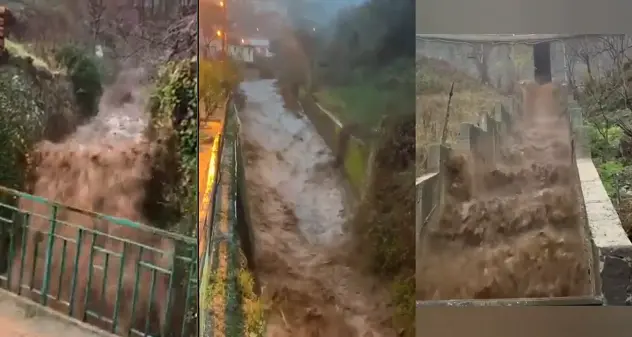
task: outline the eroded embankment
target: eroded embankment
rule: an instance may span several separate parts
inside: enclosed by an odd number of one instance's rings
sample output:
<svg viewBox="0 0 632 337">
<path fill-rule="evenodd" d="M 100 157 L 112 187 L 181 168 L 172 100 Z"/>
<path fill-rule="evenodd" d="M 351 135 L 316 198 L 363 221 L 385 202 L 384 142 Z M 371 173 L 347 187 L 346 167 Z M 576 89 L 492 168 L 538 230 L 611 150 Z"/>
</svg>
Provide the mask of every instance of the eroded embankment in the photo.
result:
<svg viewBox="0 0 632 337">
<path fill-rule="evenodd" d="M 438 222 L 429 224 L 420 248 L 417 292 L 419 300 L 518 298 L 579 296 L 590 294 L 589 257 L 585 243 L 585 233 L 580 217 L 581 207 L 570 141 L 570 128 L 556 87 L 552 84 L 540 86 L 529 84 L 523 88 L 524 107 L 523 116 L 509 142 L 502 144 L 501 157 L 496 163 L 485 163 L 462 154 L 455 155 L 446 163 L 448 185 L 446 205 L 442 217 Z"/>
<path fill-rule="evenodd" d="M 249 204 L 252 212 L 256 273 L 263 286 L 263 301 L 268 310 L 267 337 L 349 337 L 362 336 L 389 337 L 398 335 L 389 326 L 392 313 L 389 308 L 388 290 L 379 287 L 376 281 L 346 264 L 347 258 L 340 258 L 350 253 L 351 246 L 345 244 L 350 238 L 344 227 L 347 215 L 344 209 L 344 194 L 340 175 L 332 165 L 333 158 L 325 143 L 306 118 L 286 110 L 272 80 L 243 82 L 242 87 L 247 99 L 246 108 L 238 114 L 242 122 Z"/>
</svg>

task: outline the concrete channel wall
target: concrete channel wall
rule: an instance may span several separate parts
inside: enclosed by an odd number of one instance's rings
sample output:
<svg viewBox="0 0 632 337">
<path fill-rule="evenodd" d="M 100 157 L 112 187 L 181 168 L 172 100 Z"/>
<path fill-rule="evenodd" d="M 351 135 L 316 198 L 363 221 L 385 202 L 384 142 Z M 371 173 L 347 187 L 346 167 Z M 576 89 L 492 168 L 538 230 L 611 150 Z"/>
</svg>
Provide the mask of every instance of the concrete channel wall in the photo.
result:
<svg viewBox="0 0 632 337">
<path fill-rule="evenodd" d="M 371 172 L 374 153 L 374 147 L 372 143 L 372 137 L 362 137 L 352 133 L 346 143 L 340 144 L 343 140 L 340 136 L 342 130 L 344 126 L 342 122 L 337 119 L 334 114 L 323 107 L 310 94 L 306 94 L 299 98 L 303 111 L 315 127 L 318 133 L 324 140 L 335 155 L 338 155 L 338 151 L 342 151 L 343 165 L 342 169 L 345 177 L 352 192 L 359 200 L 364 193 L 366 189 Z"/>
<path fill-rule="evenodd" d="M 583 122 L 581 108 L 572 100 L 569 104 L 569 111 L 574 129 L 575 141 L 575 153 L 588 227 L 590 232 L 599 273 L 598 291 L 608 305 L 632 305 L 632 245 L 623 227 L 616 211 L 604 187 L 597 170 L 591 158 L 590 149 L 590 139 L 588 135 L 588 129 Z"/>
<path fill-rule="evenodd" d="M 581 109 L 572 100 L 568 104 L 573 130 L 574 153 L 573 160 L 576 165 L 578 178 L 580 182 L 584 219 L 586 231 L 591 234 L 587 238 L 586 248 L 592 251 L 593 261 L 591 261 L 594 293 L 587 298 L 570 301 L 566 299 L 505 299 L 501 301 L 508 304 L 529 303 L 536 305 L 556 305 L 585 305 L 602 299 L 607 305 L 624 305 L 629 303 L 632 293 L 631 275 L 632 245 L 622 227 L 617 214 L 607 194 L 591 159 L 586 129 L 583 125 Z M 473 123 L 462 123 L 459 138 L 456 143 L 450 146 L 440 145 L 432 145 L 429 149 L 429 158 L 423 175 L 416 179 L 417 194 L 416 215 L 416 232 L 418 244 L 424 234 L 424 228 L 428 223 L 439 220 L 441 213 L 441 207 L 445 197 L 446 183 L 443 165 L 452 150 L 469 151 L 474 155 L 493 161 L 499 154 L 499 146 L 512 129 L 514 117 L 521 105 L 515 100 L 508 99 L 496 105 L 493 111 L 483 115 L 480 121 Z M 460 305 L 450 300 L 437 305 Z M 486 304 L 469 303 L 473 305 L 484 305 Z"/>
<path fill-rule="evenodd" d="M 425 57 L 445 61 L 461 72 L 475 79 L 486 80 L 488 84 L 502 93 L 508 94 L 516 92 L 516 84 L 522 80 L 534 80 L 533 45 L 537 40 L 518 40 L 514 36 L 512 40 L 503 41 L 497 36 L 493 39 L 475 38 L 479 35 L 456 35 L 456 37 L 444 36 L 427 36 L 419 35 L 416 42 L 416 57 Z M 553 79 L 557 81 L 566 81 L 565 43 L 560 40 L 550 41 L 551 51 L 551 74 Z"/>
</svg>

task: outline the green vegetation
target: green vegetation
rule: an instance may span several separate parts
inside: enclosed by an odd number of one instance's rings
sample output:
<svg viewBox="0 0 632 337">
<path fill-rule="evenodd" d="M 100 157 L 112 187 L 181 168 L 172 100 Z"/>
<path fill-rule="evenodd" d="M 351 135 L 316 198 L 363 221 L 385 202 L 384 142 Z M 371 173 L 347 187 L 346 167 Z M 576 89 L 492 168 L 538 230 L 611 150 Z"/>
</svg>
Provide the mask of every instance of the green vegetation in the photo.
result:
<svg viewBox="0 0 632 337">
<path fill-rule="evenodd" d="M 41 58 L 28 51 L 26 47 L 19 43 L 6 39 L 5 42 L 5 46 L 9 53 L 17 57 L 24 58 L 31 58 L 33 61 L 33 65 L 39 68 L 43 69 L 52 73 L 54 72 L 53 68 L 45 61 Z"/>
<path fill-rule="evenodd" d="M 0 64 L 0 108 L 3 112 L 0 116 L 0 155 L 3 159 L 0 165 L 0 185 L 25 191 L 27 180 L 26 172 L 30 169 L 30 160 L 29 155 L 35 144 L 43 139 L 56 139 L 60 134 L 65 134 L 74 127 L 74 102 L 63 77 L 54 77 L 48 71 L 52 68 L 45 64 L 41 65 L 41 72 L 34 71 L 29 64 L 20 61 L 29 57 L 37 60 L 27 49 L 20 44 L 7 41 L 7 49 L 11 58 L 9 64 Z M 63 128 L 57 127 L 56 121 L 62 121 Z"/>
<path fill-rule="evenodd" d="M 95 116 L 98 111 L 98 105 L 100 97 L 103 91 L 102 80 L 102 75 L 100 72 L 98 62 L 89 52 L 82 48 L 73 45 L 69 45 L 60 49 L 56 54 L 56 61 L 64 66 L 73 86 L 75 98 L 81 114 L 85 117 Z"/>
<path fill-rule="evenodd" d="M 345 165 L 345 171 L 351 181 L 352 185 L 361 190 L 366 182 L 368 155 L 365 150 L 367 149 L 360 146 L 364 145 L 352 139 L 349 142 L 346 156 L 344 161 Z"/>
<path fill-rule="evenodd" d="M 393 64 L 389 65 L 379 70 L 358 70 L 346 85 L 322 85 L 319 90 L 313 93 L 317 100 L 325 108 L 336 114 L 343 124 L 358 124 L 370 129 L 376 129 L 383 117 L 388 115 L 409 113 L 414 108 L 412 104 L 409 104 L 413 78 L 411 66 L 407 60 L 400 60 Z"/>
<path fill-rule="evenodd" d="M 629 166 L 632 165 L 632 158 L 627 149 L 630 143 L 630 134 L 625 134 L 620 126 L 612 126 L 604 127 L 603 124 L 598 122 L 593 119 L 588 119 L 588 128 L 591 144 L 590 144 L 593 161 L 598 170 L 601 179 L 605 189 L 613 202 L 622 221 L 622 224 L 629 236 L 632 236 L 632 197 L 629 193 L 630 189 L 630 181 L 632 181 L 632 171 L 629 170 Z"/>
<path fill-rule="evenodd" d="M 278 57 L 274 65 L 282 90 L 296 96 L 298 89 L 303 88 L 308 94 L 313 94 L 324 107 L 336 114 L 343 123 L 357 124 L 367 129 L 376 129 L 384 116 L 413 113 L 414 105 L 410 98 L 414 84 L 414 40 L 402 37 L 414 35 L 414 5 L 409 2 L 392 2 L 381 0 L 372 0 L 339 12 L 336 18 L 324 24 L 322 18 L 304 19 L 312 15 L 315 9 L 309 6 L 303 9 L 300 3 L 293 4 L 292 9 L 294 31 L 292 36 L 276 42 L 272 48 Z"/>
<path fill-rule="evenodd" d="M 36 97 L 32 94 L 30 88 L 33 84 L 27 73 L 20 69 L 5 66 L 0 68 L 0 108 L 3 112 L 0 116 L 0 155 L 3 159 L 0 163 L 0 185 L 22 190 L 25 178 L 24 173 L 27 167 L 26 157 L 36 142 L 42 139 L 46 120 L 45 112 L 41 110 L 36 101 Z"/>
<path fill-rule="evenodd" d="M 235 63 L 231 61 L 222 61 L 202 59 L 199 66 L 199 82 L 200 101 L 203 106 L 207 108 L 211 108 L 215 105 L 220 103 L 225 100 L 230 91 L 241 81 L 241 75 Z"/>
<path fill-rule="evenodd" d="M 239 269 L 237 285 L 238 295 L 241 300 L 242 310 L 244 314 L 244 326 L 245 336 L 252 337 L 260 337 L 264 336 L 265 328 L 265 311 L 261 300 L 255 291 L 255 283 L 253 275 L 243 266 Z"/>
<path fill-rule="evenodd" d="M 389 117 L 381 127 L 381 141 L 377 148 L 372 175 L 369 179 L 368 190 L 353 218 L 353 228 L 356 233 L 358 251 L 365 255 L 368 268 L 385 280 L 390 288 L 395 309 L 393 325 L 404 330 L 404 336 L 413 336 L 415 311 L 415 228 L 411 224 L 415 224 L 415 205 L 416 199 L 415 186 L 409 182 L 414 181 L 415 149 L 414 124 L 414 115 Z"/>
<path fill-rule="evenodd" d="M 264 307 L 259 297 L 256 293 L 254 279 L 251 273 L 244 267 L 238 267 L 234 272 L 235 277 L 222 276 L 217 272 L 211 273 L 203 282 L 203 290 L 201 306 L 202 311 L 210 311 L 218 305 L 223 309 L 224 301 L 227 300 L 238 305 L 234 310 L 233 315 L 238 315 L 237 322 L 226 327 L 226 328 L 238 333 L 236 335 L 251 337 L 263 337 L 265 332 L 265 312 Z M 224 311 L 220 309 L 220 312 L 214 315 L 214 319 L 225 320 Z M 228 298 L 228 288 L 230 292 L 232 298 Z M 216 324 L 223 325 L 223 322 L 216 322 Z"/>
<path fill-rule="evenodd" d="M 195 236 L 197 220 L 197 190 L 191 187 L 197 185 L 197 137 L 198 129 L 197 120 L 198 116 L 197 83 L 197 64 L 188 60 L 167 63 L 160 71 L 157 86 L 151 98 L 152 138 L 157 139 L 169 149 L 166 153 L 175 154 L 175 162 L 170 165 L 162 166 L 171 168 L 175 172 L 163 172 L 167 178 L 162 182 L 166 191 L 165 196 L 167 217 L 158 216 L 157 222 L 179 223 L 176 230 L 184 235 Z"/>
<path fill-rule="evenodd" d="M 617 211 L 628 236 L 632 238 L 632 171 L 630 167 L 632 163 L 632 107 L 630 103 L 628 90 L 632 77 L 630 73 L 631 64 L 626 60 L 619 59 L 614 62 L 621 63 L 621 67 L 614 67 L 612 71 L 608 71 L 598 76 L 594 74 L 587 74 L 582 88 L 571 86 L 575 99 L 581 106 L 585 125 L 589 136 L 592 159 L 599 172 L 601 180 Z M 620 85 L 626 81 L 628 85 Z"/>
</svg>

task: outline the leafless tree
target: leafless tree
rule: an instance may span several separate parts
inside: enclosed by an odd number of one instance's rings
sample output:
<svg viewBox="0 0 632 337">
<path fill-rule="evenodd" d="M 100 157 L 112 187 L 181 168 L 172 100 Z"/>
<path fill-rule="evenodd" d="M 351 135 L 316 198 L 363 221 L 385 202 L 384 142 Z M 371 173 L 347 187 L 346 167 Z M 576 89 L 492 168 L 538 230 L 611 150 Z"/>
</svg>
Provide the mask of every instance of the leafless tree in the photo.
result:
<svg viewBox="0 0 632 337">
<path fill-rule="evenodd" d="M 609 145 L 610 141 L 609 129 L 617 124 L 623 130 L 630 130 L 624 117 L 632 112 L 632 99 L 630 89 L 630 82 L 632 78 L 630 52 L 632 45 L 632 39 L 624 35 L 607 35 L 603 36 L 578 39 L 566 42 L 566 53 L 567 75 L 574 98 L 583 106 L 585 120 L 591 124 Z"/>
<path fill-rule="evenodd" d="M 90 18 L 90 25 L 92 33 L 93 39 L 93 45 L 97 44 L 98 37 L 100 36 L 105 12 L 107 8 L 104 3 L 104 0 L 87 0 L 87 11 Z"/>
</svg>

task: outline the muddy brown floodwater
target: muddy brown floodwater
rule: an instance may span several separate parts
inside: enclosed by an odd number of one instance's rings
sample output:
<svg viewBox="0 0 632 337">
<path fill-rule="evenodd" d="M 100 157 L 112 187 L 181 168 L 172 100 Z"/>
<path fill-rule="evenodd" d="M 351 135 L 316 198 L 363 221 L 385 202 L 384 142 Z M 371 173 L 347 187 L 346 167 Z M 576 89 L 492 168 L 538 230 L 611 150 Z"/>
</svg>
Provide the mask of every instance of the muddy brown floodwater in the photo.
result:
<svg viewBox="0 0 632 337">
<path fill-rule="evenodd" d="M 269 310 L 267 332 L 268 337 L 389 337 L 398 335 L 387 326 L 392 314 L 388 308 L 389 299 L 386 289 L 378 287 L 376 282 L 343 262 L 349 236 L 344 226 L 348 214 L 344 210 L 345 199 L 340 175 L 332 166 L 333 157 L 325 143 L 305 117 L 286 110 L 273 80 L 255 80 L 242 83 L 242 88 L 247 98 L 246 106 L 239 114 L 242 124 L 249 203 L 252 209 L 256 272 L 262 284 L 264 303 Z"/>
<path fill-rule="evenodd" d="M 578 296 L 591 294 L 591 281 L 589 275 L 590 256 L 585 243 L 586 234 L 580 218 L 581 208 L 577 177 L 573 163 L 568 120 L 563 117 L 563 109 L 558 88 L 551 84 L 539 86 L 530 82 L 523 87 L 524 108 L 523 116 L 511 140 L 503 144 L 501 159 L 496 163 L 482 163 L 459 153 L 447 162 L 448 182 L 448 196 L 442 218 L 437 223 L 429 224 L 420 248 L 421 253 L 418 257 L 417 296 L 421 300 L 521 298 Z"/>
<path fill-rule="evenodd" d="M 151 212 L 148 189 L 155 184 L 154 160 L 165 153 L 164 147 L 145 138 L 149 115 L 145 112 L 148 96 L 141 81 L 144 75 L 141 71 L 128 71 L 113 85 L 105 90 L 99 105 L 99 112 L 94 118 L 61 141 L 56 143 L 45 141 L 37 145 L 33 154 L 34 171 L 29 192 L 63 204 L 147 224 L 147 215 Z M 174 249 L 172 242 L 147 232 L 133 229 L 65 210 L 60 210 L 57 219 L 98 231 L 116 237 L 167 250 Z M 88 308 L 111 316 L 115 294 L 118 271 L 111 266 L 120 264 L 117 259 L 109 259 L 107 298 L 97 299 L 93 295 Z M 52 277 L 50 287 L 52 294 L 61 288 L 62 300 L 69 301 L 72 269 L 75 248 L 72 243 L 66 252 L 66 266 L 63 270 L 64 278 Z M 50 225 L 44 218 L 32 217 L 28 233 L 30 237 L 25 255 L 34 254 L 34 245 L 40 232 L 49 230 Z M 82 251 L 79 268 L 78 293 L 84 294 L 88 269 L 88 259 L 89 244 L 87 239 L 82 244 L 87 251 Z M 119 329 L 129 328 L 132 323 L 131 302 L 120 303 Z M 128 257 L 122 291 L 127 295 L 134 285 L 133 257 Z M 63 267 L 61 243 L 57 242 L 53 256 L 52 273 L 57 276 Z M 47 206 L 23 200 L 20 206 L 37 214 L 49 215 L 50 211 Z M 102 234 L 96 244 L 117 252 L 122 250 L 121 240 L 106 240 Z M 56 228 L 58 235 L 73 239 L 77 237 L 77 228 L 62 224 Z M 149 296 L 141 290 L 136 310 L 147 309 Z M 99 278 L 104 278 L 102 269 L 94 268 L 92 290 L 94 294 Z M 146 252 L 143 258 L 166 267 L 166 261 L 152 261 L 158 257 Z M 33 276 L 34 284 L 41 284 L 44 271 L 40 268 Z M 104 254 L 95 253 L 94 265 L 103 264 Z M 82 316 L 82 301 L 76 300 L 76 312 Z M 64 310 L 64 305 L 55 301 L 50 306 L 59 310 Z M 44 250 L 40 249 L 38 266 L 44 261 Z M 142 282 L 148 282 L 149 273 L 141 273 Z M 156 296 L 164 296 L 165 287 L 158 289 Z M 19 254 L 14 263 L 14 270 L 19 270 Z M 162 278 L 158 277 L 159 287 L 164 286 Z M 172 310 L 179 315 L 180 308 Z M 142 322 L 135 322 L 135 327 L 140 326 Z M 137 250 L 129 247 L 128 252 Z M 161 303 L 153 303 L 154 308 Z M 152 322 L 158 320 L 151 316 Z"/>
</svg>

